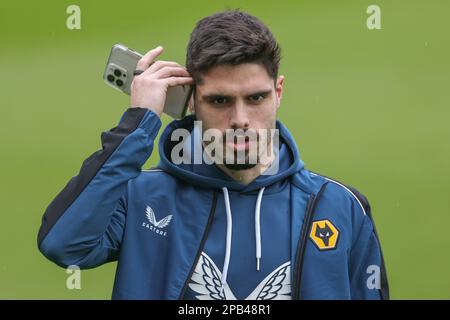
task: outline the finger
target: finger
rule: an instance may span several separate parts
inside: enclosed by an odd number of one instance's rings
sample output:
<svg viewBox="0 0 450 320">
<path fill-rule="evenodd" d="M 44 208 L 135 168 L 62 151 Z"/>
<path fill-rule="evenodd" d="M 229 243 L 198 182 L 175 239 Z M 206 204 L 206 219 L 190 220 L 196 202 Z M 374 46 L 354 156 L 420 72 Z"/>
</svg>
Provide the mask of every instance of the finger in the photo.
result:
<svg viewBox="0 0 450 320">
<path fill-rule="evenodd" d="M 167 66 L 184 68 L 183 66 L 178 63 L 173 61 L 168 61 L 158 60 L 153 62 L 147 70 L 148 70 L 148 73 L 153 73 L 161 69 L 162 68 Z"/>
<path fill-rule="evenodd" d="M 145 76 L 150 75 L 163 68 L 167 66 L 177 67 L 182 68 L 186 70 L 186 68 L 179 64 L 175 62 L 171 61 L 167 61 L 157 60 L 150 65 L 150 67 L 145 70 L 143 70 L 145 71 L 141 74 Z M 189 73 L 188 76 L 190 76 Z"/>
<path fill-rule="evenodd" d="M 163 49 L 162 45 L 157 47 L 149 51 L 139 60 L 137 64 L 136 69 L 140 70 L 144 70 L 148 68 L 148 66 L 152 63 L 154 59 L 162 53 Z"/>
<path fill-rule="evenodd" d="M 154 73 L 152 73 L 151 77 L 155 79 L 159 79 L 166 78 L 174 76 L 183 77 L 190 77 L 190 75 L 186 69 L 179 67 L 164 67 Z"/>
<path fill-rule="evenodd" d="M 168 86 L 173 87 L 173 86 L 182 85 L 193 85 L 194 83 L 194 79 L 191 77 L 170 77 L 165 79 L 167 82 Z"/>
</svg>

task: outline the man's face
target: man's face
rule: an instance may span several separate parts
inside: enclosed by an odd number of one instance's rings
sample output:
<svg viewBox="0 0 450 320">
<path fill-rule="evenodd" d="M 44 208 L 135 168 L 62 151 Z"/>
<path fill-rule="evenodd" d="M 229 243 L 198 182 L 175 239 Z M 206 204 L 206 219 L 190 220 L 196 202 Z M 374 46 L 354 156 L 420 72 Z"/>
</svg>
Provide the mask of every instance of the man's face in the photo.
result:
<svg viewBox="0 0 450 320">
<path fill-rule="evenodd" d="M 240 151 L 248 152 L 253 142 L 257 145 L 258 141 L 245 141 L 234 139 L 225 142 L 226 129 L 249 131 L 257 132 L 259 141 L 262 137 L 258 135 L 261 129 L 275 129 L 277 111 L 279 107 L 282 94 L 283 76 L 279 76 L 275 84 L 273 79 L 269 76 L 266 70 L 262 65 L 255 63 L 245 63 L 237 65 L 220 65 L 212 68 L 202 75 L 202 83 L 196 85 L 196 92 L 194 104 L 190 111 L 195 111 L 197 119 L 202 121 L 203 131 L 210 129 L 217 129 L 223 133 L 224 143 L 224 154 Z M 268 145 L 271 139 L 265 139 Z M 245 165 L 239 169 L 245 169 Z"/>
</svg>

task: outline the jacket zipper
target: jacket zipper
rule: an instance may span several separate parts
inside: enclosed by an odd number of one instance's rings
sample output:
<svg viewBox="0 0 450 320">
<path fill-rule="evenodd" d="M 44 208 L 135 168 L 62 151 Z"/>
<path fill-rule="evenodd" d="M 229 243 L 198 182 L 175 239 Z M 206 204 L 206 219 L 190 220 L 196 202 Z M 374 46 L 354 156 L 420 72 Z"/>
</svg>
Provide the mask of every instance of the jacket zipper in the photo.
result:
<svg viewBox="0 0 450 320">
<path fill-rule="evenodd" d="M 304 257 L 308 236 L 310 231 L 314 213 L 314 211 L 320 198 L 328 183 L 329 182 L 325 182 L 320 189 L 317 195 L 311 194 L 309 199 L 307 205 L 304 221 L 302 228 L 301 233 L 297 246 L 296 259 L 294 271 L 294 281 L 292 289 L 292 300 L 300 300 L 300 295 L 303 266 Z"/>
<path fill-rule="evenodd" d="M 217 190 L 214 190 L 213 194 L 213 198 L 208 220 L 202 239 L 193 264 L 183 287 L 178 298 L 178 300 L 183 300 L 190 280 L 200 257 L 201 253 L 203 249 L 208 236 L 209 231 L 211 227 L 214 216 L 216 209 L 217 200 L 218 194 Z"/>
</svg>

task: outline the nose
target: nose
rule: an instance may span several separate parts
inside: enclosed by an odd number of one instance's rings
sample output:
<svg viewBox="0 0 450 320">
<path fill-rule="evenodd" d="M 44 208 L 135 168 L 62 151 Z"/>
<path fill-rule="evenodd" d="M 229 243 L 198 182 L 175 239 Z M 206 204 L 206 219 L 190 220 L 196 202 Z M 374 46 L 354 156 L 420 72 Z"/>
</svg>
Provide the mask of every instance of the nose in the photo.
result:
<svg viewBox="0 0 450 320">
<path fill-rule="evenodd" d="M 247 112 L 244 104 L 240 102 L 238 102 L 231 108 L 230 117 L 230 127 L 233 129 L 237 129 L 241 128 L 244 129 L 249 128 L 250 123 L 249 118 L 249 116 Z"/>
</svg>

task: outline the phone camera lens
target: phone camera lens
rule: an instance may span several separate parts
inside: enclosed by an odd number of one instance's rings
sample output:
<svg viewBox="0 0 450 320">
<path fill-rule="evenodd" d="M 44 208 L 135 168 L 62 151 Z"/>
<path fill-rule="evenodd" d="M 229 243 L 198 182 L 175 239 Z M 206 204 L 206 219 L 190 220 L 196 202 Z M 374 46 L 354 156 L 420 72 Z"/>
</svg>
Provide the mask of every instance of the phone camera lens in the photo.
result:
<svg viewBox="0 0 450 320">
<path fill-rule="evenodd" d="M 123 81 L 121 80 L 117 80 L 116 83 L 119 87 L 123 86 Z"/>
<path fill-rule="evenodd" d="M 115 68 L 114 73 L 117 77 L 120 77 L 122 74 L 120 70 L 116 69 Z"/>
<path fill-rule="evenodd" d="M 115 77 L 113 75 L 109 75 L 108 74 L 107 79 L 109 82 L 114 82 L 115 81 Z"/>
</svg>

